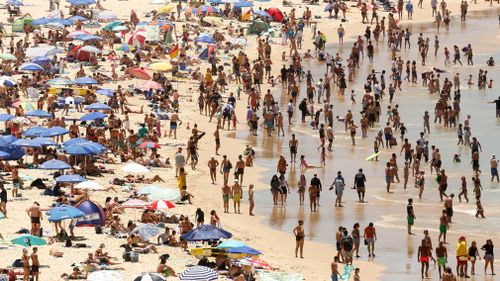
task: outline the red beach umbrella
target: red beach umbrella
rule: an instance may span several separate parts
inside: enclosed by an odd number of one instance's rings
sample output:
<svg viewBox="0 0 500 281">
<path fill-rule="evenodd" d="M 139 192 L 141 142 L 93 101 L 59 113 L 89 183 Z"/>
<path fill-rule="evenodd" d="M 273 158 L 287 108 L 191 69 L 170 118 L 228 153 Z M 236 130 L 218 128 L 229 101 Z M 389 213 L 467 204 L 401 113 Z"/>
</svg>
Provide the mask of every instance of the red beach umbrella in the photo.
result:
<svg viewBox="0 0 500 281">
<path fill-rule="evenodd" d="M 153 210 L 170 209 L 175 208 L 175 205 L 169 201 L 165 200 L 159 200 L 152 202 L 148 207 L 148 209 Z"/>
<path fill-rule="evenodd" d="M 131 68 L 127 70 L 127 74 L 128 73 L 136 78 L 144 80 L 151 80 L 152 77 L 145 69 L 141 68 Z"/>
<path fill-rule="evenodd" d="M 278 22 L 282 22 L 284 17 L 282 12 L 277 8 L 270 8 L 265 11 L 272 17 L 274 21 Z"/>
</svg>

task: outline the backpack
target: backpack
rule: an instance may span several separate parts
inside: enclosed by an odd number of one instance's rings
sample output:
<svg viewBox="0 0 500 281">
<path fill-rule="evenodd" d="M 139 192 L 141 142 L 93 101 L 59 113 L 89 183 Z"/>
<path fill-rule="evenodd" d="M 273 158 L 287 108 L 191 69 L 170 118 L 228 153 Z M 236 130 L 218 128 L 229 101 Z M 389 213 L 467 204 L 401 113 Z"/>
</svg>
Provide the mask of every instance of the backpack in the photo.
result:
<svg viewBox="0 0 500 281">
<path fill-rule="evenodd" d="M 347 251 L 351 251 L 353 248 L 353 238 L 350 236 L 348 236 L 344 238 L 343 237 L 342 242 L 343 250 Z"/>
</svg>

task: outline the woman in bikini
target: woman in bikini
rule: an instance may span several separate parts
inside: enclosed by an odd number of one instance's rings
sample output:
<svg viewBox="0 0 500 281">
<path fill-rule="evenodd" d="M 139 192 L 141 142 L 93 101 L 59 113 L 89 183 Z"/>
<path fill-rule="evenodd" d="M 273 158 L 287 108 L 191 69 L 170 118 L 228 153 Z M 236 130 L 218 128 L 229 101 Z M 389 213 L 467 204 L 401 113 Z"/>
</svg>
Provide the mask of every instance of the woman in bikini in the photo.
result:
<svg viewBox="0 0 500 281">
<path fill-rule="evenodd" d="M 297 258 L 298 252 L 300 249 L 300 258 L 303 258 L 303 250 L 305 234 L 303 226 L 303 221 L 299 219 L 298 224 L 294 229 L 293 232 L 295 236 L 296 240 L 296 243 L 295 254 Z"/>
</svg>

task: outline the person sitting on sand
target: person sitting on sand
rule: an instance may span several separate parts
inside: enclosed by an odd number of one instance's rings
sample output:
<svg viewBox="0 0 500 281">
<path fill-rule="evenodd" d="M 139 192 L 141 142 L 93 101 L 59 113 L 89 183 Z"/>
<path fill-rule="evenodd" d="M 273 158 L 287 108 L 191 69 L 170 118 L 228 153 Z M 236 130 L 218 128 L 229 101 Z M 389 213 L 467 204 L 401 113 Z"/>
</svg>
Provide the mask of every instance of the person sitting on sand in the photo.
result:
<svg viewBox="0 0 500 281">
<path fill-rule="evenodd" d="M 124 226 L 120 221 L 121 221 L 120 217 L 117 215 L 116 214 L 108 224 L 107 226 L 109 226 L 111 230 L 111 234 L 114 235 L 115 235 L 126 232 L 126 228 Z"/>
<path fill-rule="evenodd" d="M 141 216 L 141 222 L 144 223 L 149 223 L 156 224 L 160 221 L 159 220 L 158 216 L 153 213 L 149 210 L 145 210 Z"/>
<path fill-rule="evenodd" d="M 169 266 L 166 263 L 169 257 L 170 257 L 169 254 L 164 254 L 160 256 L 160 263 L 157 267 L 157 268 L 156 272 L 161 274 L 166 277 L 177 277 L 177 275 L 175 271 Z"/>
<path fill-rule="evenodd" d="M 152 251 L 154 253 L 158 253 L 156 246 L 152 245 L 145 241 L 141 239 L 141 237 L 135 234 L 130 234 L 129 238 L 127 240 L 127 245 L 131 247 L 143 249 L 139 251 L 142 253 L 148 253 Z M 134 250 L 137 251 L 137 250 L 138 249 Z"/>
<path fill-rule="evenodd" d="M 180 202 L 183 202 L 187 201 L 190 205 L 191 203 L 192 205 L 191 198 L 194 198 L 194 196 L 187 192 L 187 188 L 188 187 L 184 186 L 181 191 L 180 194 Z"/>
<path fill-rule="evenodd" d="M 73 267 L 73 270 L 71 274 L 69 274 L 65 273 L 61 275 L 61 279 L 62 278 L 65 280 L 83 280 L 87 279 L 87 273 L 85 272 L 79 271 L 81 270 L 77 267 Z"/>
</svg>

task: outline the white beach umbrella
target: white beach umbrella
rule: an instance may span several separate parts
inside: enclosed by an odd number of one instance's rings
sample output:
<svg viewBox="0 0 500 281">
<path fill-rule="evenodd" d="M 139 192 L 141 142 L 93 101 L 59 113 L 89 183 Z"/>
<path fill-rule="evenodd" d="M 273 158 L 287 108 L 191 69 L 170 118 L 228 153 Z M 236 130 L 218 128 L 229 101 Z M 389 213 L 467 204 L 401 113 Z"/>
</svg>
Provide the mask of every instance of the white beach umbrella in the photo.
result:
<svg viewBox="0 0 500 281">
<path fill-rule="evenodd" d="M 83 51 L 91 53 L 101 53 L 102 51 L 96 47 L 94 46 L 89 45 L 85 46 L 79 49 L 79 51 Z"/>
<path fill-rule="evenodd" d="M 122 272 L 117 271 L 113 270 L 100 270 L 102 271 L 98 271 L 90 273 L 87 277 L 87 281 L 123 281 L 126 279 L 125 278 Z"/>
<path fill-rule="evenodd" d="M 140 164 L 132 162 L 129 162 L 121 168 L 121 170 L 127 173 L 134 174 L 146 174 L 150 172 L 150 170 L 146 167 Z"/>
<path fill-rule="evenodd" d="M 83 181 L 85 182 L 78 183 L 78 184 L 74 186 L 74 188 L 81 189 L 101 190 L 104 188 L 98 183 L 94 181 Z"/>
</svg>

